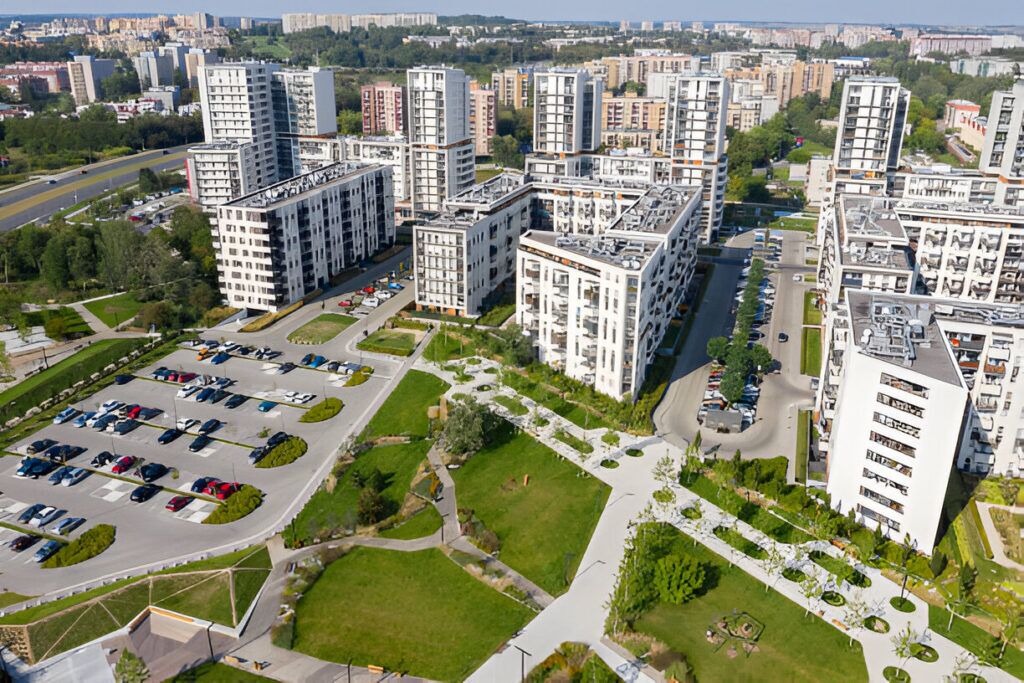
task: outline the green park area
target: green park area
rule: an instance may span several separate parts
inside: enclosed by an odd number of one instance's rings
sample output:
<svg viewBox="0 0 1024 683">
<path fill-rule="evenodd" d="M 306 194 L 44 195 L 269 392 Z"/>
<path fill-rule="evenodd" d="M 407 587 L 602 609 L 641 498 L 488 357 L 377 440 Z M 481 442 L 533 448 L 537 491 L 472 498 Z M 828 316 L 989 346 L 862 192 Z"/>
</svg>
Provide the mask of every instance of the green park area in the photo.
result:
<svg viewBox="0 0 1024 683">
<path fill-rule="evenodd" d="M 326 313 L 320 315 L 300 327 L 288 335 L 288 340 L 293 343 L 315 345 L 326 343 L 332 339 L 356 321 L 354 317 L 342 314 Z"/>
<path fill-rule="evenodd" d="M 817 306 L 817 299 L 814 291 L 808 291 L 804 293 L 803 325 L 820 325 L 822 321 L 822 315 L 820 310 Z"/>
<path fill-rule="evenodd" d="M 217 662 L 207 662 L 179 674 L 169 679 L 164 683 L 256 683 L 275 680 L 225 664 Z"/>
<path fill-rule="evenodd" d="M 416 336 L 412 333 L 386 329 L 382 328 L 374 332 L 357 344 L 358 348 L 365 351 L 400 356 L 410 356 L 416 348 Z"/>
<path fill-rule="evenodd" d="M 143 305 L 133 294 L 127 292 L 116 296 L 95 300 L 84 304 L 85 308 L 95 315 L 106 325 L 113 328 L 133 318 Z"/>
<path fill-rule="evenodd" d="M 45 309 L 29 312 L 25 314 L 27 325 L 43 327 L 47 335 L 55 339 L 74 339 L 90 335 L 94 332 L 77 311 L 69 307 L 61 307 L 57 309 Z"/>
<path fill-rule="evenodd" d="M 428 435 L 429 423 L 427 412 L 428 408 L 438 404 L 440 397 L 451 386 L 442 380 L 431 374 L 416 370 L 410 370 L 392 393 L 388 397 L 366 427 L 361 438 L 366 441 L 389 435 L 400 435 L 423 438 Z"/>
<path fill-rule="evenodd" d="M 394 671 L 443 681 L 463 680 L 534 616 L 532 611 L 475 579 L 437 549 L 406 553 L 359 546 L 329 565 L 298 602 L 293 649 L 321 659 L 360 666 L 375 665 Z"/>
<path fill-rule="evenodd" d="M 557 595 L 565 591 L 574 576 L 611 490 L 597 479 L 580 473 L 579 469 L 525 433 L 514 433 L 510 425 L 502 420 L 501 433 L 453 473 L 459 507 L 473 512 L 476 518 L 497 535 L 500 545 L 500 560 L 552 594 Z"/>
<path fill-rule="evenodd" d="M 821 330 L 817 328 L 803 328 L 801 338 L 801 373 L 805 375 L 818 376 L 820 372 L 821 362 Z"/>
</svg>

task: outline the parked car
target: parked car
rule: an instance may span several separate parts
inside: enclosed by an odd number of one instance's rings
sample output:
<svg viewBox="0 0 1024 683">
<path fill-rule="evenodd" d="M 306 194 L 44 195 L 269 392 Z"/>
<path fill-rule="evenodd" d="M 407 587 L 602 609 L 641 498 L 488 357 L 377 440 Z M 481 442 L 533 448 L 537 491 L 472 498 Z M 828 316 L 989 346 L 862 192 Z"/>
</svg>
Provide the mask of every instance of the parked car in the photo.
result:
<svg viewBox="0 0 1024 683">
<path fill-rule="evenodd" d="M 221 480 L 215 477 L 201 477 L 193 483 L 190 489 L 192 493 L 203 493 L 208 485 L 219 483 Z"/>
<path fill-rule="evenodd" d="M 206 401 L 213 395 L 215 390 L 211 388 L 207 387 L 201 390 L 195 395 L 195 399 L 197 403 L 202 403 Z"/>
<path fill-rule="evenodd" d="M 81 517 L 67 517 L 59 522 L 54 529 L 54 532 L 59 535 L 67 535 L 83 524 L 86 520 Z"/>
<path fill-rule="evenodd" d="M 140 470 L 141 478 L 144 482 L 149 483 L 154 481 L 165 475 L 169 470 L 166 466 L 160 463 L 147 463 L 146 465 L 142 466 Z"/>
<path fill-rule="evenodd" d="M 61 482 L 61 486 L 68 487 L 73 486 L 89 476 L 90 471 L 82 467 L 75 467 L 70 470 L 64 477 Z"/>
<path fill-rule="evenodd" d="M 187 383 L 193 381 L 197 377 L 197 373 L 191 372 L 187 372 L 178 374 L 177 381 L 180 383 Z"/>
<path fill-rule="evenodd" d="M 204 435 L 209 434 L 217 430 L 222 424 L 220 420 L 215 418 L 211 418 L 202 424 L 198 430 L 200 434 Z"/>
<path fill-rule="evenodd" d="M 304 366 L 310 365 L 316 356 L 312 353 L 308 353 L 300 359 L 300 364 Z"/>
<path fill-rule="evenodd" d="M 158 437 L 158 443 L 161 445 L 165 445 L 172 442 L 182 435 L 182 431 L 175 428 L 169 428 Z"/>
<path fill-rule="evenodd" d="M 57 425 L 62 424 L 70 420 L 76 416 L 78 412 L 74 407 L 69 406 L 57 414 L 52 420 L 53 424 Z"/>
<path fill-rule="evenodd" d="M 190 444 L 188 448 L 190 452 L 196 453 L 207 447 L 212 441 L 210 437 L 204 434 L 199 434 Z"/>
<path fill-rule="evenodd" d="M 139 415 L 139 419 L 146 420 L 150 420 L 156 417 L 162 413 L 162 409 L 158 408 L 141 408 Z"/>
<path fill-rule="evenodd" d="M 126 404 L 121 401 L 112 399 L 104 403 L 100 406 L 100 413 L 101 415 L 113 412 L 119 409 Z"/>
<path fill-rule="evenodd" d="M 51 447 L 57 444 L 57 441 L 50 439 L 40 439 L 29 444 L 25 451 L 30 455 L 43 452 L 47 450 Z"/>
<path fill-rule="evenodd" d="M 265 413 L 270 411 L 277 406 L 277 403 L 268 400 L 260 403 L 258 407 L 259 412 Z"/>
<path fill-rule="evenodd" d="M 296 365 L 289 362 L 285 362 L 276 369 L 275 374 L 281 375 L 286 374 L 290 372 L 295 369 Z"/>
<path fill-rule="evenodd" d="M 199 424 L 199 420 L 187 417 L 179 418 L 176 424 L 176 428 L 184 432 Z"/>
<path fill-rule="evenodd" d="M 236 482 L 229 483 L 227 482 L 222 482 L 217 484 L 208 486 L 204 491 L 207 495 L 211 495 L 220 500 L 225 500 L 235 493 L 239 491 L 242 485 Z"/>
<path fill-rule="evenodd" d="M 250 346 L 241 346 L 234 351 L 237 355 L 247 356 L 253 353 L 254 349 Z"/>
<path fill-rule="evenodd" d="M 155 379 L 161 380 L 166 379 L 168 375 L 171 371 L 164 366 L 160 366 L 155 370 L 151 373 L 151 377 Z"/>
<path fill-rule="evenodd" d="M 400 291 L 404 289 L 404 286 L 397 282 L 392 282 L 388 284 L 388 288 L 393 290 L 397 290 Z"/>
<path fill-rule="evenodd" d="M 68 473 L 75 468 L 65 465 L 57 469 L 49 476 L 48 481 L 51 485 L 59 484 Z"/>
<path fill-rule="evenodd" d="M 372 286 L 368 286 L 361 289 L 362 292 L 368 295 L 373 295 L 376 291 L 376 289 Z"/>
<path fill-rule="evenodd" d="M 29 476 L 30 471 L 36 463 L 43 462 L 40 458 L 24 458 L 16 471 L 16 476 L 24 478 Z"/>
<path fill-rule="evenodd" d="M 115 384 L 120 386 L 126 384 L 130 382 L 134 379 L 134 376 L 129 374 L 117 374 L 114 379 Z"/>
<path fill-rule="evenodd" d="M 229 409 L 233 409 L 241 405 L 247 401 L 247 397 L 239 394 L 231 394 L 225 402 L 224 406 Z"/>
<path fill-rule="evenodd" d="M 130 496 L 130 500 L 133 502 L 140 503 L 148 501 L 161 490 L 161 487 L 155 484 L 148 483 L 140 486 L 133 490 Z"/>
<path fill-rule="evenodd" d="M 33 560 L 38 563 L 43 562 L 56 553 L 63 545 L 60 541 L 54 540 L 50 540 L 37 550 L 33 557 Z"/>
<path fill-rule="evenodd" d="M 778 335 L 778 341 L 783 343 L 788 341 L 788 334 L 781 332 Z"/>
<path fill-rule="evenodd" d="M 119 435 L 124 435 L 134 430 L 139 426 L 139 422 L 133 419 L 128 419 L 117 423 L 113 428 L 113 432 Z"/>
<path fill-rule="evenodd" d="M 368 297 L 363 300 L 362 305 L 372 308 L 379 306 L 381 302 L 381 300 L 377 298 L 372 297 Z"/>
<path fill-rule="evenodd" d="M 118 416 L 123 418 L 131 416 L 129 414 L 134 412 L 136 415 L 139 408 L 141 407 L 136 404 L 129 404 L 123 406 L 116 411 L 115 411 Z"/>
<path fill-rule="evenodd" d="M 327 359 L 323 356 L 317 355 L 310 364 L 311 368 L 318 368 L 326 363 Z"/>
<path fill-rule="evenodd" d="M 352 307 L 353 303 L 351 300 L 345 299 L 347 300 L 342 300 L 338 302 L 337 306 L 347 308 Z"/>
<path fill-rule="evenodd" d="M 111 469 L 112 473 L 117 474 L 122 474 L 129 470 L 136 463 L 137 459 L 133 456 L 126 456 L 128 455 L 118 458 Z"/>
<path fill-rule="evenodd" d="M 196 386 L 185 386 L 178 390 L 176 397 L 181 399 L 190 397 L 200 391 L 201 391 L 200 387 Z"/>
<path fill-rule="evenodd" d="M 134 405 L 126 411 L 124 416 L 131 419 L 138 419 L 144 407 L 138 405 Z"/>
<path fill-rule="evenodd" d="M 384 290 L 377 292 L 375 296 L 378 300 L 386 300 L 391 299 L 393 295 L 391 292 Z"/>
<path fill-rule="evenodd" d="M 102 467 L 114 461 L 115 455 L 107 451 L 102 451 L 91 460 L 90 464 L 94 467 Z"/>
<path fill-rule="evenodd" d="M 337 372 L 340 367 L 340 362 L 332 360 L 330 361 L 324 366 L 327 371 L 332 372 Z"/>
<path fill-rule="evenodd" d="M 28 522 L 28 525 L 41 528 L 43 527 L 64 512 L 54 506 L 45 506 L 36 512 Z"/>
<path fill-rule="evenodd" d="M 223 352 L 218 352 L 211 360 L 212 365 L 219 365 L 225 362 L 231 358 L 230 354 Z"/>
<path fill-rule="evenodd" d="M 87 411 L 82 413 L 74 420 L 72 424 L 77 428 L 82 428 L 86 426 L 88 420 L 92 418 L 96 415 L 96 411 Z"/>
<path fill-rule="evenodd" d="M 9 548 L 15 552 L 19 552 L 26 549 L 40 540 L 39 536 L 28 534 L 17 537 L 9 543 Z"/>
<path fill-rule="evenodd" d="M 254 448 L 250 453 L 248 457 L 249 457 L 250 464 L 254 465 L 262 460 L 270 451 L 270 447 L 265 445 Z"/>
<path fill-rule="evenodd" d="M 181 510 L 194 500 L 194 497 L 179 495 L 171 498 L 165 506 L 165 509 L 173 512 L 177 512 Z"/>
<path fill-rule="evenodd" d="M 227 377 L 221 377 L 214 382 L 214 386 L 222 389 L 227 387 L 234 383 L 235 381 Z"/>
</svg>

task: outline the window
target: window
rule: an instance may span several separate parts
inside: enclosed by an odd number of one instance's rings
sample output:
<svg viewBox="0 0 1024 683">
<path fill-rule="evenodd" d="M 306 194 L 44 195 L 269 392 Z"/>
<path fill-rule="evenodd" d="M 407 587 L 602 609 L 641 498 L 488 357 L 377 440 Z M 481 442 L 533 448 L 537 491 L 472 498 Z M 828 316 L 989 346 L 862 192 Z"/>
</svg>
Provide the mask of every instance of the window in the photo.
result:
<svg viewBox="0 0 1024 683">
<path fill-rule="evenodd" d="M 868 449 L 866 455 L 867 459 L 871 461 L 898 472 L 908 477 L 912 477 L 913 468 L 902 464 L 893 459 Z"/>
<path fill-rule="evenodd" d="M 893 481 L 866 468 L 864 468 L 862 474 L 867 480 L 879 482 L 884 485 L 897 490 L 904 495 L 908 495 L 908 487 Z"/>
<path fill-rule="evenodd" d="M 916 449 L 901 442 L 873 431 L 870 434 L 870 439 L 874 442 L 911 457 L 916 457 Z"/>
<path fill-rule="evenodd" d="M 896 430 L 915 438 L 919 437 L 920 432 L 919 428 L 913 426 L 880 413 L 874 411 L 873 418 L 875 422 Z"/>
<path fill-rule="evenodd" d="M 861 495 L 866 498 L 882 505 L 902 515 L 905 507 L 902 504 L 895 501 L 874 491 L 863 486 L 861 486 L 859 490 Z"/>
<path fill-rule="evenodd" d="M 878 403 L 912 415 L 919 418 L 923 416 L 923 409 L 911 403 L 895 398 L 883 393 L 878 392 L 876 398 Z"/>
<path fill-rule="evenodd" d="M 925 387 L 912 382 L 895 377 L 886 373 L 882 373 L 880 379 L 881 383 L 896 389 L 927 399 L 929 390 Z"/>
<path fill-rule="evenodd" d="M 859 504 L 857 506 L 857 512 L 866 518 L 877 522 L 882 525 L 887 527 L 898 533 L 900 529 L 900 523 L 895 521 L 871 509 Z"/>
</svg>

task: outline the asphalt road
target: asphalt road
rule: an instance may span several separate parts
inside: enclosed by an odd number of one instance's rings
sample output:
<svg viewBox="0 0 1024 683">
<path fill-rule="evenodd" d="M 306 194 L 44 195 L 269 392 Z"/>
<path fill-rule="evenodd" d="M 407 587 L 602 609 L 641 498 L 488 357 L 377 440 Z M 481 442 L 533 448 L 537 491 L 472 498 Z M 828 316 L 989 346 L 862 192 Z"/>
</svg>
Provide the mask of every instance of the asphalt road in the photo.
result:
<svg viewBox="0 0 1024 683">
<path fill-rule="evenodd" d="M 48 184 L 46 180 L 33 181 L 0 193 L 0 232 L 6 232 L 33 221 L 48 219 L 54 212 L 98 195 L 110 188 L 128 184 L 137 180 L 139 168 L 147 166 L 157 171 L 168 170 L 182 165 L 182 155 L 191 144 L 165 150 L 155 150 L 112 161 L 98 163 L 46 177 L 56 179 L 55 184 Z M 83 175 L 80 168 L 88 169 L 88 173 Z"/>
</svg>

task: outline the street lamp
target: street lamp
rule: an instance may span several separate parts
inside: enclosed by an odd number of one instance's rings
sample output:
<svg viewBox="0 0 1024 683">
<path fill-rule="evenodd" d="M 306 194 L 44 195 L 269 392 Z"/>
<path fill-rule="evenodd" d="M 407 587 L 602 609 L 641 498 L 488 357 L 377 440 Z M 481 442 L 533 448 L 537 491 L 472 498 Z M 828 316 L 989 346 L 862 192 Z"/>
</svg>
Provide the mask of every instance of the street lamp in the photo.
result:
<svg viewBox="0 0 1024 683">
<path fill-rule="evenodd" d="M 512 646 L 521 653 L 521 681 L 525 681 L 525 658 L 528 656 L 532 657 L 532 655 L 518 646 L 514 644 Z"/>
</svg>

